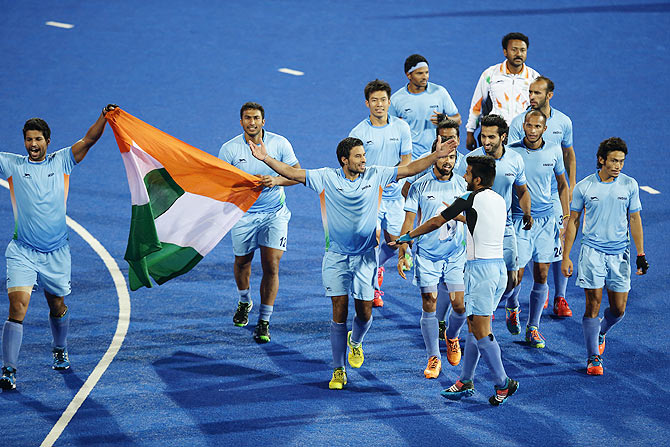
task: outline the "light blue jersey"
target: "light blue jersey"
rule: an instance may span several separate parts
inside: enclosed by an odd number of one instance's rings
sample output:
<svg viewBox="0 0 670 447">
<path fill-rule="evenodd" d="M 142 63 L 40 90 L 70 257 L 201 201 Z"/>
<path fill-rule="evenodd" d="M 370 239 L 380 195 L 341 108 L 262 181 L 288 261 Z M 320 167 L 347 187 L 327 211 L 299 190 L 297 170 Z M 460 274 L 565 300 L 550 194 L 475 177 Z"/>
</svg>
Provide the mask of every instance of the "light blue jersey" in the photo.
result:
<svg viewBox="0 0 670 447">
<path fill-rule="evenodd" d="M 560 146 L 545 141 L 539 149 L 528 149 L 522 140 L 510 144 L 507 148 L 517 152 L 523 158 L 528 189 L 531 199 L 531 214 L 533 218 L 546 217 L 554 214 L 551 192 L 551 178 L 565 173 L 562 151 Z M 523 212 L 519 206 L 517 194 L 513 194 L 512 207 L 512 217 L 523 217 Z"/>
<path fill-rule="evenodd" d="M 373 126 L 369 118 L 362 121 L 350 132 L 349 136 L 357 138 L 363 141 L 367 166 L 384 166 L 391 167 L 396 166 L 400 163 L 402 156 L 412 153 L 412 143 L 410 127 L 405 121 L 393 116 L 389 116 L 387 125 L 381 127 Z M 400 197 L 402 187 L 399 183 L 395 182 L 383 189 L 383 199 L 394 199 Z"/>
<path fill-rule="evenodd" d="M 364 253 L 377 245 L 376 234 L 376 224 L 379 203 L 381 199 L 381 188 L 390 183 L 396 181 L 398 168 L 392 167 L 373 166 L 368 168 L 353 181 L 346 178 L 342 169 L 326 168 L 306 170 L 306 186 L 315 191 L 320 195 L 322 217 L 326 241 L 326 250 L 346 255 L 359 255 Z"/>
<path fill-rule="evenodd" d="M 411 185 L 405 204 L 405 211 L 416 213 L 421 213 L 420 225 L 439 214 L 458 198 L 462 196 L 467 190 L 467 185 L 463 177 L 453 174 L 450 180 L 446 181 L 438 180 L 432 170 Z M 451 220 L 447 223 L 449 238 L 445 240 L 440 239 L 441 231 L 434 231 L 420 236 L 417 240 L 417 253 L 421 256 L 433 261 L 445 260 L 456 252 L 465 250 L 465 229 L 463 223 Z"/>
<path fill-rule="evenodd" d="M 429 120 L 435 111 L 451 116 L 456 115 L 458 110 L 446 89 L 439 85 L 429 82 L 425 91 L 415 94 L 408 91 L 406 86 L 394 93 L 391 97 L 389 113 L 406 121 L 411 129 L 413 160 L 430 151 L 436 135 L 436 126 Z"/>
<path fill-rule="evenodd" d="M 68 244 L 68 233 L 66 223 L 66 203 L 69 186 L 69 176 L 76 163 L 71 148 L 68 147 L 47 155 L 45 160 L 39 163 L 31 162 L 27 156 L 9 153 L 0 153 L 0 172 L 9 182 L 11 199 L 14 213 L 15 223 L 14 239 L 38 252 L 49 253 Z"/>
<path fill-rule="evenodd" d="M 571 210 L 583 212 L 583 231 L 582 243 L 606 254 L 616 254 L 624 252 L 629 246 L 628 215 L 632 213 L 638 212 L 642 209 L 639 197 L 639 187 L 635 179 L 624 174 L 620 174 L 613 182 L 606 183 L 601 181 L 598 173 L 594 173 L 581 180 L 574 189 Z"/>
<path fill-rule="evenodd" d="M 243 133 L 222 145 L 218 157 L 224 161 L 252 175 L 278 175 L 264 163 L 258 160 L 252 155 Z M 299 164 L 289 141 L 282 136 L 263 130 L 263 141 L 267 149 L 268 155 L 291 166 Z M 281 208 L 286 200 L 283 186 L 276 186 L 271 188 L 264 188 L 256 201 L 247 212 L 252 213 L 268 213 L 275 212 Z"/>
<path fill-rule="evenodd" d="M 504 198 L 507 206 L 507 225 L 512 225 L 511 208 L 513 197 L 513 185 L 521 186 L 526 184 L 525 167 L 523 159 L 518 153 L 508 148 L 504 148 L 502 157 L 496 160 L 496 175 L 492 189 Z M 467 157 L 487 155 L 481 146 L 469 153 Z"/>
<path fill-rule="evenodd" d="M 551 108 L 549 117 L 546 122 L 547 128 L 543 135 L 543 139 L 548 142 L 558 145 L 562 148 L 573 147 L 573 132 L 571 119 L 566 115 L 555 108 Z M 509 129 L 508 141 L 512 142 L 520 140 L 525 137 L 525 133 L 523 129 L 523 124 L 526 114 L 532 109 L 528 109 L 514 118 L 510 124 Z M 553 196 L 557 197 L 558 193 L 557 184 L 554 176 L 552 177 L 551 190 Z"/>
</svg>

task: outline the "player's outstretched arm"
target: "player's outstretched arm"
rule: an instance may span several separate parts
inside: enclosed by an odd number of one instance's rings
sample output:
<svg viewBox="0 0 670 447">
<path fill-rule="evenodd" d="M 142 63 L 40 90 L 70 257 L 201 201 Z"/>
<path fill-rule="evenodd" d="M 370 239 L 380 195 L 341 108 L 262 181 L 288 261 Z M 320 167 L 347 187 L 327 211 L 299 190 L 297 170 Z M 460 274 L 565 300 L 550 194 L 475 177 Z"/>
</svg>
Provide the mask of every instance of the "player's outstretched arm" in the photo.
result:
<svg viewBox="0 0 670 447">
<path fill-rule="evenodd" d="M 573 264 L 570 258 L 570 253 L 576 237 L 579 228 L 581 212 L 577 211 L 571 211 L 570 218 L 565 223 L 566 230 L 565 231 L 565 236 L 563 254 L 563 258 L 561 268 L 563 275 L 567 277 L 571 276 L 573 272 Z"/>
<path fill-rule="evenodd" d="M 254 157 L 263 162 L 276 172 L 285 178 L 296 182 L 305 184 L 306 180 L 306 175 L 305 170 L 291 166 L 279 161 L 268 155 L 267 150 L 263 142 L 257 145 L 251 141 L 248 142 L 251 151 Z"/>
<path fill-rule="evenodd" d="M 71 147 L 74 158 L 77 163 L 82 161 L 91 147 L 96 143 L 103 133 L 106 122 L 104 117 L 106 113 L 118 107 L 116 104 L 109 104 L 103 108 L 101 113 L 97 120 L 89 129 L 84 137 L 72 145 Z"/>
<path fill-rule="evenodd" d="M 637 270 L 636 275 L 645 275 L 649 267 L 644 250 L 643 231 L 640 212 L 630 213 L 630 230 L 636 249 L 637 254 L 636 263 Z"/>
<path fill-rule="evenodd" d="M 436 151 L 427 156 L 418 159 L 405 166 L 398 166 L 397 177 L 398 180 L 407 177 L 412 176 L 429 168 L 438 158 L 447 156 L 447 155 L 456 150 L 457 144 L 456 140 L 442 141 L 437 144 Z"/>
<path fill-rule="evenodd" d="M 291 186 L 299 183 L 299 182 L 292 180 L 286 178 L 282 176 L 262 175 L 260 177 L 261 183 L 264 187 L 271 188 L 275 186 Z M 297 163 L 292 167 L 299 169 L 301 168 L 299 163 Z"/>
</svg>

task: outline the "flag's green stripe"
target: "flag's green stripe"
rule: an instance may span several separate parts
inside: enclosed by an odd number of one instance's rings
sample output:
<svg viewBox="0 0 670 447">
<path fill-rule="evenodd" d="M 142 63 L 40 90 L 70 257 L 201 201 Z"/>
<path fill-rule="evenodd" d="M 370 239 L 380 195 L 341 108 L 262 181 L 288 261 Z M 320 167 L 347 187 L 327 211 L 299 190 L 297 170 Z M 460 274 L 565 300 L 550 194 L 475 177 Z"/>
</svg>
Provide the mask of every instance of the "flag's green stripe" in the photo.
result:
<svg viewBox="0 0 670 447">
<path fill-rule="evenodd" d="M 147 257 L 146 261 L 149 273 L 154 280 L 159 284 L 161 284 L 192 269 L 204 257 L 191 247 L 183 247 L 169 243 L 162 243 L 162 250 L 151 254 Z"/>
<path fill-rule="evenodd" d="M 180 196 L 184 194 L 184 190 L 175 182 L 164 168 L 160 168 L 151 171 L 144 176 L 144 181 L 149 197 L 154 219 L 157 218 L 170 208 L 170 207 Z"/>
<path fill-rule="evenodd" d="M 152 210 L 149 204 L 143 205 L 132 205 L 132 212 L 130 229 L 127 248 L 124 258 L 128 261 L 130 267 L 129 276 L 131 290 L 135 290 L 143 285 L 147 287 L 152 287 L 151 283 L 145 257 L 152 253 L 161 250 L 161 245 L 156 232 Z"/>
</svg>

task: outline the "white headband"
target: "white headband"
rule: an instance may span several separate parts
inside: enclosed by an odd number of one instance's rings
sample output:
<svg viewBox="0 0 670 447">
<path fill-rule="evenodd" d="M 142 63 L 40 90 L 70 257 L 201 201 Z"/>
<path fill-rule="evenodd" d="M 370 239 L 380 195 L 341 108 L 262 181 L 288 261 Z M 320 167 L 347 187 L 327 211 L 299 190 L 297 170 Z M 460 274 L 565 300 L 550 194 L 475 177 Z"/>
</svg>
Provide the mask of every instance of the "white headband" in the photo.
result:
<svg viewBox="0 0 670 447">
<path fill-rule="evenodd" d="M 411 73 L 416 70 L 423 67 L 428 67 L 428 66 L 427 62 L 421 61 L 411 68 L 409 69 L 408 74 Z"/>
</svg>

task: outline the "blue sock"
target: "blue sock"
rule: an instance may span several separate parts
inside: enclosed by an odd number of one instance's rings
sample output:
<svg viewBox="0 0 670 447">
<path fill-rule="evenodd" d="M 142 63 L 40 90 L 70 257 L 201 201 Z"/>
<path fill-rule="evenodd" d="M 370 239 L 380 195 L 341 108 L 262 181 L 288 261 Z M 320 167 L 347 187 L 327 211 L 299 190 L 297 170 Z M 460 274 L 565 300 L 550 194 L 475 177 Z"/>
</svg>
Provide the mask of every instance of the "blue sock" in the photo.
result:
<svg viewBox="0 0 670 447">
<path fill-rule="evenodd" d="M 598 338 L 598 334 L 600 329 L 600 322 L 599 318 L 593 318 L 583 317 L 582 322 L 583 329 L 585 342 L 588 357 L 599 354 Z"/>
<path fill-rule="evenodd" d="M 351 340 L 351 344 L 357 345 L 362 343 L 364 338 L 370 327 L 373 319 L 372 314 L 370 319 L 364 322 L 357 317 L 359 316 L 355 316 L 353 320 Z"/>
<path fill-rule="evenodd" d="M 447 312 L 451 303 L 449 294 L 444 284 L 439 284 L 438 287 L 437 303 L 436 308 L 436 318 L 440 321 L 446 321 Z"/>
<path fill-rule="evenodd" d="M 378 266 L 382 266 L 390 259 L 396 255 L 396 251 L 390 248 L 386 243 L 387 242 L 383 242 L 378 248 Z"/>
<path fill-rule="evenodd" d="M 460 377 L 460 381 L 473 381 L 475 372 L 480 357 L 480 353 L 476 339 L 473 333 L 469 332 L 466 337 L 463 349 L 462 365 L 462 369 Z"/>
<path fill-rule="evenodd" d="M 330 336 L 333 360 L 333 368 L 345 367 L 345 359 L 347 347 L 347 333 L 348 331 L 346 323 L 336 323 L 332 320 L 331 323 Z"/>
<path fill-rule="evenodd" d="M 487 362 L 494 377 L 494 384 L 500 387 L 505 387 L 507 380 L 507 376 L 503 364 L 502 365 L 501 351 L 497 341 L 491 333 L 481 339 L 476 341 L 480 352 Z"/>
<path fill-rule="evenodd" d="M 449 321 L 447 331 L 447 338 L 450 339 L 458 338 L 461 329 L 466 321 L 466 317 L 465 312 L 458 314 L 452 307 L 449 314 Z"/>
<path fill-rule="evenodd" d="M 540 319 L 547 296 L 548 285 L 534 282 L 530 295 L 528 326 L 532 326 L 539 327 Z"/>
<path fill-rule="evenodd" d="M 67 309 L 64 315 L 58 318 L 52 317 L 50 314 L 49 318 L 53 339 L 52 344 L 52 348 L 67 349 L 67 337 L 69 326 L 69 309 Z"/>
<path fill-rule="evenodd" d="M 249 289 L 241 290 L 238 289 L 239 298 L 239 302 L 248 303 L 252 301 L 250 297 Z"/>
<path fill-rule="evenodd" d="M 439 349 L 439 339 L 438 337 L 439 327 L 435 312 L 428 312 L 422 311 L 422 315 L 420 321 L 420 325 L 423 338 L 426 348 L 428 358 L 435 356 L 441 359 L 441 355 Z"/>
<path fill-rule="evenodd" d="M 259 315 L 259 320 L 269 321 L 271 316 L 273 312 L 273 307 L 274 306 L 270 305 L 261 304 L 260 306 Z"/>
<path fill-rule="evenodd" d="M 2 342 L 3 360 L 3 366 L 10 367 L 17 369 L 18 358 L 23 336 L 23 324 L 7 321 L 5 321 L 3 328 Z"/>
<path fill-rule="evenodd" d="M 618 317 L 615 317 L 611 312 L 609 307 L 604 310 L 604 316 L 600 324 L 600 333 L 605 334 L 625 316 L 625 313 Z"/>
<path fill-rule="evenodd" d="M 565 297 L 568 283 L 568 278 L 563 275 L 561 271 L 561 261 L 556 261 L 551 264 L 551 269 L 553 274 L 554 280 L 555 291 L 554 298 L 559 297 Z"/>
<path fill-rule="evenodd" d="M 506 307 L 511 309 L 519 307 L 519 303 L 518 298 L 520 291 L 520 285 L 518 285 L 510 291 L 504 294 L 503 297 L 506 301 Z"/>
</svg>

